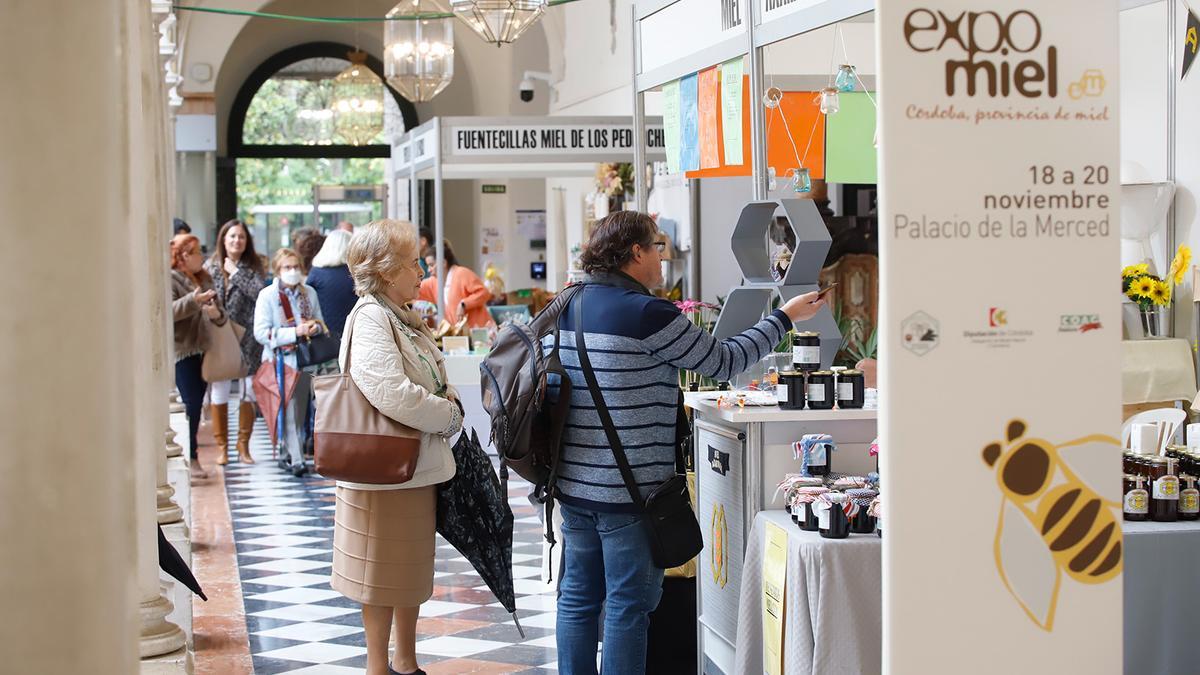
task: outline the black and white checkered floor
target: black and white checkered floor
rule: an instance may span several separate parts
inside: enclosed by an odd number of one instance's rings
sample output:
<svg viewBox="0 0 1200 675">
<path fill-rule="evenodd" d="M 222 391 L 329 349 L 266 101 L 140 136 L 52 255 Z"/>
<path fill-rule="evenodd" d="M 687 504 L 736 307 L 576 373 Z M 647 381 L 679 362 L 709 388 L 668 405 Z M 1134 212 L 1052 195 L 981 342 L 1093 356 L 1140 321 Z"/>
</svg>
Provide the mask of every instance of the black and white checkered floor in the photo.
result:
<svg viewBox="0 0 1200 675">
<path fill-rule="evenodd" d="M 225 481 L 232 519 L 251 652 L 256 673 L 350 674 L 362 672 L 367 659 L 359 606 L 330 588 L 335 487 L 331 481 L 312 475 L 300 479 L 283 472 L 271 459 L 271 449 L 262 419 L 258 419 L 252 441 L 253 466 L 234 462 L 225 467 Z M 513 556 L 518 612 L 527 637 L 522 639 L 501 607 L 467 561 L 439 537 L 435 567 L 434 597 L 421 607 L 417 649 L 420 666 L 430 673 L 543 673 L 555 671 L 555 598 L 552 587 L 541 582 L 541 537 L 538 516 L 523 496 L 527 485 L 514 478 L 508 494 L 516 519 Z"/>
</svg>

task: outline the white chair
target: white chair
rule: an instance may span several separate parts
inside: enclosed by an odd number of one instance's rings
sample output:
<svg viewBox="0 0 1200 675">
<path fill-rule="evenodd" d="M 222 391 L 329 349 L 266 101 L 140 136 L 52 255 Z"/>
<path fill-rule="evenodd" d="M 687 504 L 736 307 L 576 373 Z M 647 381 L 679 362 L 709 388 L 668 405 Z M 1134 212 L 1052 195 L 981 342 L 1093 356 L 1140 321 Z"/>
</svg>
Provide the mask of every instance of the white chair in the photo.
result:
<svg viewBox="0 0 1200 675">
<path fill-rule="evenodd" d="M 1159 455 L 1164 452 L 1167 445 L 1173 444 L 1175 436 L 1186 420 L 1187 414 L 1184 410 L 1176 408 L 1162 408 L 1141 412 L 1132 416 L 1123 423 L 1122 436 L 1122 447 L 1129 447 L 1131 431 L 1133 424 L 1156 424 L 1159 428 Z"/>
</svg>

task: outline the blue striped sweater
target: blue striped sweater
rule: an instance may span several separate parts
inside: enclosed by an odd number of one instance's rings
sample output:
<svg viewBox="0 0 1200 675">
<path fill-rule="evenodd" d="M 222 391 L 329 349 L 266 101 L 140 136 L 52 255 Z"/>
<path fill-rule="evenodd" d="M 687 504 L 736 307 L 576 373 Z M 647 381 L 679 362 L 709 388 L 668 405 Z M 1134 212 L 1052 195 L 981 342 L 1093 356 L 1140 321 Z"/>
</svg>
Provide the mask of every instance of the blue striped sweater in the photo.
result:
<svg viewBox="0 0 1200 675">
<path fill-rule="evenodd" d="M 654 297 L 629 277 L 605 277 L 602 283 L 591 283 L 579 292 L 586 295 L 583 321 L 587 349 L 596 378 L 643 497 L 674 473 L 674 446 L 680 368 L 724 381 L 744 371 L 772 350 L 792 326 L 786 315 L 778 310 L 745 332 L 720 342 L 687 319 L 673 303 Z M 625 486 L 587 386 L 576 351 L 573 307 L 560 314 L 560 359 L 572 382 L 572 404 L 564 434 L 557 488 L 562 502 L 599 511 L 631 512 L 636 510 Z M 557 389 L 552 382 L 547 396 L 557 401 Z M 549 350 L 552 336 L 542 346 Z"/>
</svg>

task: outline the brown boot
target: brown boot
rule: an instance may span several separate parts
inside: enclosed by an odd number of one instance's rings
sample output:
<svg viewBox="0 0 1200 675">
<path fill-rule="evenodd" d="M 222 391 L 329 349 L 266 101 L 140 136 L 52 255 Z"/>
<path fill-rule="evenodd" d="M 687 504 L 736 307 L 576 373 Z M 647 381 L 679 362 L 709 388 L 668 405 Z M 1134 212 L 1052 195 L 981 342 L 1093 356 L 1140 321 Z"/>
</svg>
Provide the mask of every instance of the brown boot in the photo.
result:
<svg viewBox="0 0 1200 675">
<path fill-rule="evenodd" d="M 218 452 L 217 465 L 226 465 L 228 462 L 228 404 L 217 404 L 213 403 L 210 407 L 210 415 L 212 427 L 212 431 L 217 447 Z"/>
<path fill-rule="evenodd" d="M 249 450 L 249 442 L 256 415 L 253 403 L 243 400 L 239 406 L 238 434 L 236 445 L 239 461 L 246 464 L 255 464 Z"/>
</svg>

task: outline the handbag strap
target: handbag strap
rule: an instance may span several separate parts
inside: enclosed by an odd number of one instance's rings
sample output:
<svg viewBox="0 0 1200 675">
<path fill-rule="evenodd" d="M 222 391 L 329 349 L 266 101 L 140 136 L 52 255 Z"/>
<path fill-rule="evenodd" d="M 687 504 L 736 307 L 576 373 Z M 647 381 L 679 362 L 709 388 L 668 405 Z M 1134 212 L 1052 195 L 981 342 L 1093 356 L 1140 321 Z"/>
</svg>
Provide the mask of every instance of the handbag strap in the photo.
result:
<svg viewBox="0 0 1200 675">
<path fill-rule="evenodd" d="M 295 326 L 296 324 L 294 317 L 292 308 L 289 300 L 281 288 L 278 292 L 282 308 L 286 319 L 290 325 Z"/>
<path fill-rule="evenodd" d="M 586 293 L 586 288 L 573 299 L 573 318 L 575 326 L 576 348 L 581 368 L 583 372 L 593 401 L 616 460 L 624 482 L 633 502 L 641 511 L 645 511 L 645 503 L 639 491 L 626 454 L 616 432 L 615 427 L 602 395 L 587 352 L 583 327 L 583 300 Z"/>
<path fill-rule="evenodd" d="M 352 340 L 352 335 L 356 314 L 366 305 L 361 303 L 355 306 L 347 318 L 344 327 L 345 332 L 343 338 L 346 345 L 346 362 L 342 372 L 349 375 L 351 366 Z M 399 338 L 394 323 L 388 318 L 388 325 L 391 330 L 394 341 L 399 349 Z"/>
</svg>

